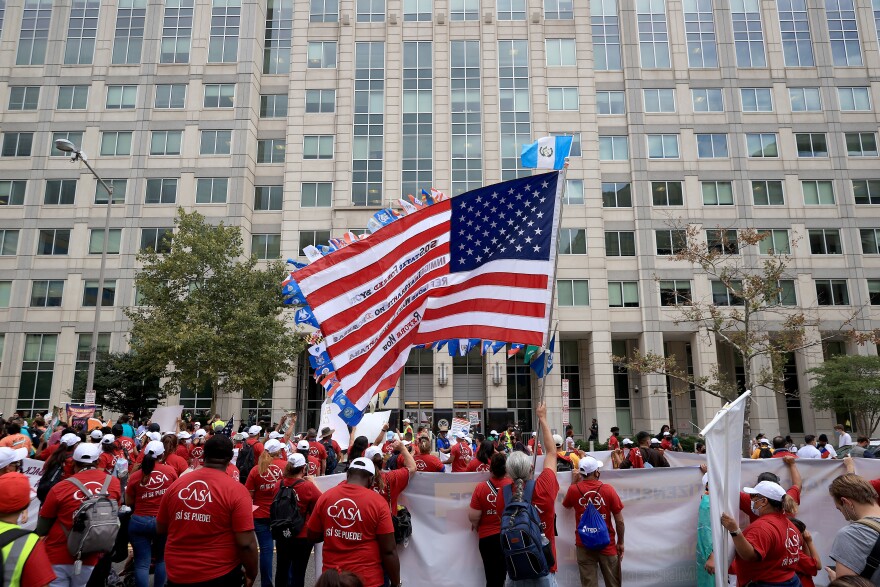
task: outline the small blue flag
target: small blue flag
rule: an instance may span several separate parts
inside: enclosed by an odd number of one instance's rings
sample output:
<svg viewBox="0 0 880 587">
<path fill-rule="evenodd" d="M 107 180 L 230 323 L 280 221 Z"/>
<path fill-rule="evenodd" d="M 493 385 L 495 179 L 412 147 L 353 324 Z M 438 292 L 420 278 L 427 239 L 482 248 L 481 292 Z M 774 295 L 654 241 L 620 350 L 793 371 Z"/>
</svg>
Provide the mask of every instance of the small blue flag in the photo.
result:
<svg viewBox="0 0 880 587">
<path fill-rule="evenodd" d="M 363 416 L 363 412 L 356 407 L 349 399 L 342 389 L 339 389 L 330 400 L 340 408 L 340 418 L 348 425 L 354 427 L 359 423 Z"/>
<path fill-rule="evenodd" d="M 565 161 L 571 150 L 572 136 L 551 136 L 541 138 L 537 141 L 523 146 L 521 154 L 521 165 L 525 168 L 552 169 L 563 169 Z"/>
<path fill-rule="evenodd" d="M 549 347 L 549 352 L 545 351 L 539 354 L 530 364 L 531 369 L 535 372 L 538 378 L 542 378 L 552 370 L 553 364 L 553 354 L 555 347 L 555 335 L 551 340 Z"/>
<path fill-rule="evenodd" d="M 295 324 L 302 324 L 304 323 L 318 328 L 320 325 L 313 313 L 311 309 L 308 305 L 304 305 L 297 310 L 294 318 Z"/>
</svg>

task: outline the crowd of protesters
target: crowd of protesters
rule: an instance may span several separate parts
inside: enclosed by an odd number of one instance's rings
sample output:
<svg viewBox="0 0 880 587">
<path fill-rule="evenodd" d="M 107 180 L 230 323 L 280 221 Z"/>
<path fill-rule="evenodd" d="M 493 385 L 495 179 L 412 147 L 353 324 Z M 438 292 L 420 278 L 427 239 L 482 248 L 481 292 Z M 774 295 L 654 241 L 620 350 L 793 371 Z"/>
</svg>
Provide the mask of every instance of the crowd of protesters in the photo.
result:
<svg viewBox="0 0 880 587">
<path fill-rule="evenodd" d="M 606 587 L 621 586 L 626 531 L 623 502 L 612 484 L 601 481 L 602 470 L 669 467 L 666 452 L 683 450 L 677 432 L 666 425 L 655 435 L 640 431 L 632 441 L 613 427 L 608 442 L 611 458 L 604 464 L 578 447 L 570 428 L 562 435 L 551 433 L 544 404 L 537 407 L 538 433 L 527 435 L 513 426 L 485 435 L 440 427 L 435 437 L 426 425 L 414 430 L 408 418 L 396 432 L 386 424 L 375 439 L 351 433 L 348 451 L 341 450 L 329 428 L 296 434 L 296 417 L 284 418 L 274 427 L 253 423 L 233 432 L 231 424 L 216 416 L 205 423 L 178 421 L 173 431 L 124 415 L 115 422 L 86 422 L 74 427 L 45 418 L 0 420 L 0 542 L 3 546 L 5 585 L 32 587 L 104 587 L 115 573 L 112 562 L 122 563 L 137 587 L 155 586 L 250 587 L 259 578 L 261 587 L 303 586 L 314 543 L 323 543 L 323 568 L 317 585 L 395 586 L 401 584 L 398 550 L 410 537 L 409 513 L 399 500 L 415 473 L 486 472 L 488 479 L 473 488 L 468 515 L 484 565 L 486 586 L 556 585 L 555 516 L 571 514 L 577 528 L 595 513 L 608 538 L 598 547 L 579 531 L 575 537 L 580 585 L 599 586 L 599 573 Z M 835 565 L 826 569 L 834 585 L 880 584 L 880 479 L 869 481 L 854 475 L 853 458 L 874 456 L 867 438 L 853 439 L 839 426 L 835 448 L 824 435 L 807 435 L 799 448 L 788 437 L 755 437 L 751 458 L 781 458 L 792 482 L 785 488 L 776 474 L 765 472 L 740 494 L 740 510 L 750 522 L 741 529 L 737 512 L 725 512 L 720 522 L 733 538 L 736 556 L 731 569 L 741 586 L 810 586 L 822 563 L 809 530 L 797 517 L 803 484 L 796 460 L 831 458 L 847 451 L 846 472 L 830 485 L 831 502 L 850 524 L 838 533 L 828 557 Z M 506 503 L 533 505 L 547 573 L 536 579 L 518 579 L 506 558 L 502 519 Z M 71 546 L 86 503 L 97 495 L 113 505 L 124 524 L 107 552 L 77 552 Z M 697 558 L 698 586 L 714 584 L 715 565 L 706 473 L 699 515 Z M 28 479 L 18 471 L 27 457 L 43 460 L 43 472 L 36 492 L 41 505 L 35 534 L 18 530 L 32 497 Z M 314 481 L 317 476 L 344 472 L 346 481 L 322 493 Z M 570 514 L 557 513 L 558 472 L 571 472 L 572 480 L 560 503 Z M 594 419 L 589 440 L 598 441 L 598 428 Z M 534 470 L 537 456 L 543 456 L 539 471 Z"/>
</svg>

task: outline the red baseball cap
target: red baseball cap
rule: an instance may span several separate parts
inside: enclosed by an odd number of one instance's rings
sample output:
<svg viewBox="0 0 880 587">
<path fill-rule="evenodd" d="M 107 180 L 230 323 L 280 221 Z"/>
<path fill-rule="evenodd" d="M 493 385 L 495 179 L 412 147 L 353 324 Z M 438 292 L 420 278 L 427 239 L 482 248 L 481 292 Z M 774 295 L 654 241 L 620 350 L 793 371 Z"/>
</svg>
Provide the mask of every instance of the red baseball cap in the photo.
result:
<svg viewBox="0 0 880 587">
<path fill-rule="evenodd" d="M 0 476 L 0 513 L 10 513 L 22 511 L 27 508 L 31 500 L 31 489 L 29 480 L 25 475 L 15 472 L 11 472 Z"/>
</svg>

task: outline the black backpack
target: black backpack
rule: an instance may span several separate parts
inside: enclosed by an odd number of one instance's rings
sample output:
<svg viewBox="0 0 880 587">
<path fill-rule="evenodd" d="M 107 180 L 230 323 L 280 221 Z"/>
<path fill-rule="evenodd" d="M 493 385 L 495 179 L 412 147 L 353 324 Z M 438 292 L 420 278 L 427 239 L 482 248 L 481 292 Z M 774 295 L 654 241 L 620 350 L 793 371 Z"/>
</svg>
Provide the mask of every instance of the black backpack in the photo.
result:
<svg viewBox="0 0 880 587">
<path fill-rule="evenodd" d="M 270 529 L 274 540 L 284 540 L 296 538 L 306 523 L 298 504 L 298 497 L 294 488 L 305 480 L 301 479 L 288 486 L 281 483 L 270 507 Z"/>
<path fill-rule="evenodd" d="M 573 470 L 573 463 L 568 453 L 563 457 L 562 455 L 558 455 L 556 468 L 557 472 L 569 472 Z"/>
<path fill-rule="evenodd" d="M 321 443 L 324 447 L 327 453 L 326 465 L 325 474 L 328 475 L 333 474 L 338 464 L 338 460 L 332 441 L 322 441 Z"/>
<path fill-rule="evenodd" d="M 253 446 L 246 442 L 244 442 L 239 450 L 239 452 L 235 464 L 239 471 L 239 478 L 241 483 L 245 483 L 250 472 L 256 464 L 255 452 L 254 451 Z"/>
<path fill-rule="evenodd" d="M 37 496 L 41 503 L 45 500 L 49 492 L 57 483 L 61 481 L 63 474 L 63 462 L 56 465 L 55 467 L 48 471 L 45 470 L 38 483 L 37 492 Z"/>
</svg>

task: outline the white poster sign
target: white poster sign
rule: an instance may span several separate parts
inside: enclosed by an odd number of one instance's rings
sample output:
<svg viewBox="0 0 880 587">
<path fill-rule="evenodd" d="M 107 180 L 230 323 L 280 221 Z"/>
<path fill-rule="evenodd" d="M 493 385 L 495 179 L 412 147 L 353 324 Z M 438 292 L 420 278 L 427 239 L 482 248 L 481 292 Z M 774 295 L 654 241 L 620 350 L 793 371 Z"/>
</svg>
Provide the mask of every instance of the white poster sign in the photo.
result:
<svg viewBox="0 0 880 587">
<path fill-rule="evenodd" d="M 328 400 L 322 406 L 321 416 L 319 426 L 319 431 L 325 427 L 330 427 L 333 431 L 332 439 L 338 444 L 341 450 L 347 450 L 349 443 L 350 437 L 347 426 L 343 420 L 339 417 L 340 409 L 338 405 Z"/>
<path fill-rule="evenodd" d="M 32 491 L 32 498 L 27 511 L 27 522 L 21 525 L 23 528 L 31 531 L 35 530 L 39 514 L 40 503 L 36 496 L 36 492 L 39 481 L 43 471 L 43 461 L 27 458 L 24 459 L 21 472 L 28 477 Z"/>
<path fill-rule="evenodd" d="M 568 379 L 562 379 L 562 419 L 563 427 L 568 426 L 569 422 L 569 403 L 570 383 Z"/>
<path fill-rule="evenodd" d="M 467 435 L 470 430 L 470 420 L 463 418 L 453 418 L 451 427 L 449 432 L 449 436 L 454 439 L 458 431 L 464 431 Z"/>
<path fill-rule="evenodd" d="M 182 406 L 164 406 L 156 409 L 151 416 L 151 423 L 158 423 L 162 432 L 170 431 L 177 432 L 176 427 L 176 423 L 182 412 Z"/>
<path fill-rule="evenodd" d="M 366 413 L 356 427 L 356 436 L 365 436 L 371 444 L 372 444 L 382 429 L 383 425 L 388 423 L 391 413 L 390 411 L 384 411 L 380 412 Z"/>
</svg>

